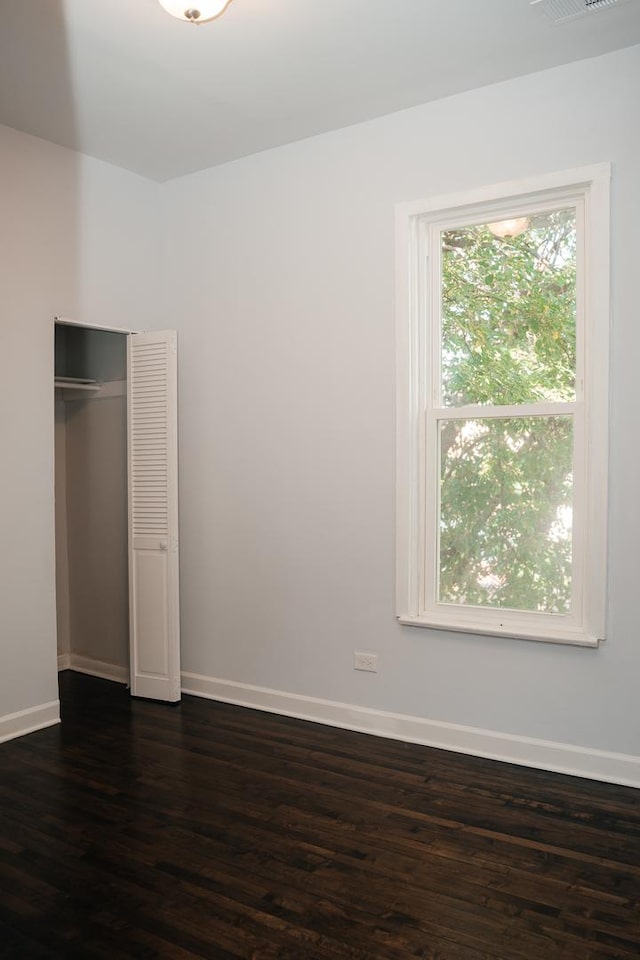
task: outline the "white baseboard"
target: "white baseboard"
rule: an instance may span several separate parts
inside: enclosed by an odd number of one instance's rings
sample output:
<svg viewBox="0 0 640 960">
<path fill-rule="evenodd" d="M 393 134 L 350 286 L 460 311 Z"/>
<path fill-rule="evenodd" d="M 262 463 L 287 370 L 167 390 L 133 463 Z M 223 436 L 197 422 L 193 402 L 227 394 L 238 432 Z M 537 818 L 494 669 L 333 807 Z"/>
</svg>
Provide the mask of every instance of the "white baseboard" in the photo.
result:
<svg viewBox="0 0 640 960">
<path fill-rule="evenodd" d="M 640 757 L 561 743 L 524 737 L 401 714 L 397 714 L 189 673 L 182 673 L 182 693 L 220 701 L 375 735 L 560 773 L 640 788 Z"/>
<path fill-rule="evenodd" d="M 129 672 L 128 668 L 72 653 L 58 658 L 58 670 L 66 669 L 123 684 L 129 684 Z M 64 666 L 60 665 L 61 660 L 65 661 Z"/>
<path fill-rule="evenodd" d="M 58 665 L 58 672 L 61 672 L 65 670 L 70 669 L 70 654 L 66 653 L 64 654 L 59 654 L 57 659 Z"/>
<path fill-rule="evenodd" d="M 59 699 L 24 710 L 15 713 L 0 717 L 0 742 L 7 741 L 56 724 L 60 723 L 60 706 Z"/>
</svg>

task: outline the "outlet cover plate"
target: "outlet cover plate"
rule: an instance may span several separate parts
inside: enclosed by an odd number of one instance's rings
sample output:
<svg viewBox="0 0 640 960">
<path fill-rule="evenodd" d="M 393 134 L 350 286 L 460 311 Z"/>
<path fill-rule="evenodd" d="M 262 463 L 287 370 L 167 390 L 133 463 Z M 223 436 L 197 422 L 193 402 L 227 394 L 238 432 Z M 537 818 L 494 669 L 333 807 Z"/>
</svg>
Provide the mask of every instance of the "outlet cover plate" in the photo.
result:
<svg viewBox="0 0 640 960">
<path fill-rule="evenodd" d="M 354 651 L 354 669 L 357 670 L 372 672 L 377 672 L 378 668 L 377 658 L 377 654 L 368 652 L 362 652 Z"/>
</svg>

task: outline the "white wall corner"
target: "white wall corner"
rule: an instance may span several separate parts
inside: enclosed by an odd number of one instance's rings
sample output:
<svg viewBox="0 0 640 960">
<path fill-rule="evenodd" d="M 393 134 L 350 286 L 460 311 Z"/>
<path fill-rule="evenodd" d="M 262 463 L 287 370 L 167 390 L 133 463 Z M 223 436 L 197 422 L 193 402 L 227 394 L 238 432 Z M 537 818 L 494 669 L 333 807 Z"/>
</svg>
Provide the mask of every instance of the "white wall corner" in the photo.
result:
<svg viewBox="0 0 640 960">
<path fill-rule="evenodd" d="M 189 673 L 182 673 L 182 688 L 183 693 L 379 736 L 564 774 L 640 788 L 640 757 L 513 735 L 413 716 L 393 713 Z"/>
<path fill-rule="evenodd" d="M 60 700 L 56 700 L 0 717 L 0 743 L 60 723 Z"/>
</svg>

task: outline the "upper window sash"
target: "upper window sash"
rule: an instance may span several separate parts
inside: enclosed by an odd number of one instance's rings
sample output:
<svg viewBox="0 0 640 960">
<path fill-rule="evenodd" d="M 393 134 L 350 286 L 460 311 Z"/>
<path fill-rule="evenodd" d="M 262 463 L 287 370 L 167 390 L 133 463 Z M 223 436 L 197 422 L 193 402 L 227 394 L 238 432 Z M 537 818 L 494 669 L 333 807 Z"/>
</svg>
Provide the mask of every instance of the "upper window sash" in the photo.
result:
<svg viewBox="0 0 640 960">
<path fill-rule="evenodd" d="M 577 243 L 576 252 L 576 357 L 575 380 L 576 401 L 583 399 L 584 381 L 584 355 L 585 203 L 584 192 L 562 189 L 543 199 L 530 199 L 526 197 L 511 197 L 498 203 L 467 205 L 463 214 L 457 211 L 448 216 L 439 214 L 433 219 L 427 213 L 418 218 L 416 234 L 416 253 L 420 276 L 418 282 L 422 294 L 419 309 L 425 310 L 423 322 L 428 332 L 427 359 L 425 401 L 427 408 L 448 408 L 454 404 L 443 404 L 441 359 L 442 353 L 442 306 L 441 297 L 442 271 L 441 238 L 444 232 L 506 219 L 518 212 L 525 212 L 530 215 L 549 213 L 562 208 L 575 210 Z"/>
</svg>

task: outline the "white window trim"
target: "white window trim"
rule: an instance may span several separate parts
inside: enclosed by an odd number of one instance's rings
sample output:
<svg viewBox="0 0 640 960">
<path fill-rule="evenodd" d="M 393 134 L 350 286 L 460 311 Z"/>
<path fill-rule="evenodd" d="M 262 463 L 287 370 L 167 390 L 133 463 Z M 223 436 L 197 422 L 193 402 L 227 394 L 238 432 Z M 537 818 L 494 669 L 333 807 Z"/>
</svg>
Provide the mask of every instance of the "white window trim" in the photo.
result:
<svg viewBox="0 0 640 960">
<path fill-rule="evenodd" d="M 605 638 L 607 545 L 608 384 L 610 307 L 609 268 L 610 227 L 609 216 L 610 164 L 605 163 L 485 187 L 478 190 L 396 205 L 397 410 L 396 415 L 396 603 L 397 619 L 403 624 L 482 635 L 501 636 L 594 647 Z M 585 520 L 574 530 L 574 549 L 581 560 L 580 602 L 570 616 L 424 602 L 428 552 L 435 553 L 434 531 L 427 533 L 427 425 L 431 394 L 429 355 L 429 326 L 422 303 L 426 302 L 425 279 L 425 234 L 442 226 L 500 219 L 500 214 L 513 211 L 514 202 L 521 210 L 543 209 L 580 197 L 578 209 L 583 208 L 585 245 L 581 253 L 584 301 L 577 306 L 585 321 L 577 345 L 577 402 L 571 405 L 576 417 L 585 417 L 584 449 L 577 447 L 573 459 L 584 463 L 584 488 L 575 506 Z M 465 408 L 452 408 L 451 415 L 458 418 Z M 561 412 L 562 404 L 553 404 L 554 411 Z"/>
</svg>

